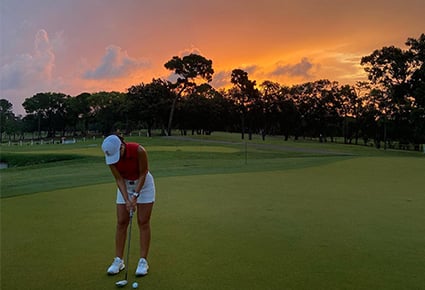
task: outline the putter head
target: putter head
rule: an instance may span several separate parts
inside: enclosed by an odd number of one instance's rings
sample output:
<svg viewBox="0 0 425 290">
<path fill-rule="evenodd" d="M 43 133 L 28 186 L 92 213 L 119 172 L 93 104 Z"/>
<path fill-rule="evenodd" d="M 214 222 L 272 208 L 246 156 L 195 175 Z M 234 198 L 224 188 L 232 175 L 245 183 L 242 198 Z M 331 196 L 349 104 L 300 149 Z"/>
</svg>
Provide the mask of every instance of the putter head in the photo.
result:
<svg viewBox="0 0 425 290">
<path fill-rule="evenodd" d="M 128 281 L 126 280 L 122 280 L 117 282 L 116 281 L 116 286 L 121 288 L 122 287 L 126 286 L 128 283 Z"/>
</svg>

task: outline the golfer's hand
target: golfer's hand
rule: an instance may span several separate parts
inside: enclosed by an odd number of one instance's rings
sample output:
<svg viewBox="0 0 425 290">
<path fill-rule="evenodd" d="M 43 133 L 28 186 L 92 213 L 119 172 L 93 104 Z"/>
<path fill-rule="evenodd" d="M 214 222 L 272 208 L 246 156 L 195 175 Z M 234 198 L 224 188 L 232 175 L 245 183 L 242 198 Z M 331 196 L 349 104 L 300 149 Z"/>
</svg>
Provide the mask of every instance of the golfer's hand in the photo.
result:
<svg viewBox="0 0 425 290">
<path fill-rule="evenodd" d="M 132 197 L 131 199 L 127 200 L 126 203 L 126 208 L 128 212 L 134 211 L 132 212 L 134 212 L 136 207 L 134 206 L 136 205 L 135 202 L 135 200 L 134 202 Z"/>
<path fill-rule="evenodd" d="M 132 204 L 132 208 L 134 212 L 135 211 L 137 207 L 137 198 L 133 196 L 130 200 Z"/>
</svg>

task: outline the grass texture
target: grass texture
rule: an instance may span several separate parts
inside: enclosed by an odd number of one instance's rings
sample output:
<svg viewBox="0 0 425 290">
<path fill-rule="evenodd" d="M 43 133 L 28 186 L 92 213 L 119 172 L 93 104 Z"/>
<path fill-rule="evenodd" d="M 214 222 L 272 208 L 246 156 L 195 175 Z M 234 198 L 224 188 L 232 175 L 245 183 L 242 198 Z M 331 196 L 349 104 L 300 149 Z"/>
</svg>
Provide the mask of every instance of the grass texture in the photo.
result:
<svg viewBox="0 0 425 290">
<path fill-rule="evenodd" d="M 135 279 L 134 274 L 138 256 L 137 224 L 133 228 L 131 259 L 129 266 L 129 282 L 138 281 L 140 289 L 391 289 L 424 289 L 425 225 L 423 217 L 425 210 L 424 180 L 425 160 L 422 156 L 399 153 L 381 154 L 352 152 L 348 155 L 324 154 L 322 150 L 343 151 L 348 149 L 310 147 L 311 152 L 257 148 L 250 143 L 247 164 L 244 157 L 244 147 L 239 144 L 222 144 L 197 141 L 144 140 L 150 156 L 152 171 L 156 179 L 157 199 L 152 218 L 152 239 L 149 276 Z M 87 158 L 7 169 L 2 177 L 1 222 L 1 289 L 116 289 L 115 282 L 124 278 L 123 274 L 111 277 L 106 275 L 106 269 L 113 259 L 115 219 L 115 185 L 96 148 L 87 149 L 83 147 L 55 148 L 48 154 L 62 154 L 69 150 L 81 157 L 83 149 Z M 3 184 L 5 175 L 19 177 L 19 170 L 32 185 L 11 189 L 10 183 Z M 67 182 L 46 188 L 44 174 L 48 172 L 53 176 L 65 170 Z M 8 195 L 2 191 L 10 189 L 20 193 Z M 84 179 L 82 172 L 93 177 Z"/>
</svg>

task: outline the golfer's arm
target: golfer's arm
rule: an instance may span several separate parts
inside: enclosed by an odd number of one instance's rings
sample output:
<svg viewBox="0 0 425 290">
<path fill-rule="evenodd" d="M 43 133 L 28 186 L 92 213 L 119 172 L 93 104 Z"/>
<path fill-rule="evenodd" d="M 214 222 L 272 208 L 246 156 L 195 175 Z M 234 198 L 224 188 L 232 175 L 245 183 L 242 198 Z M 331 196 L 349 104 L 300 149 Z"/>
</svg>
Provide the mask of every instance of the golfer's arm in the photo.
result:
<svg viewBox="0 0 425 290">
<path fill-rule="evenodd" d="M 141 146 L 140 145 L 137 151 L 138 155 L 139 169 L 139 175 L 137 187 L 135 189 L 136 192 L 140 193 L 141 189 L 142 189 L 145 182 L 146 175 L 148 172 L 148 159 L 146 150 Z"/>
<path fill-rule="evenodd" d="M 116 181 L 116 183 L 123 197 L 126 202 L 129 201 L 126 184 L 124 179 L 120 174 L 116 167 L 113 165 L 109 165 L 111 171 Z"/>
</svg>

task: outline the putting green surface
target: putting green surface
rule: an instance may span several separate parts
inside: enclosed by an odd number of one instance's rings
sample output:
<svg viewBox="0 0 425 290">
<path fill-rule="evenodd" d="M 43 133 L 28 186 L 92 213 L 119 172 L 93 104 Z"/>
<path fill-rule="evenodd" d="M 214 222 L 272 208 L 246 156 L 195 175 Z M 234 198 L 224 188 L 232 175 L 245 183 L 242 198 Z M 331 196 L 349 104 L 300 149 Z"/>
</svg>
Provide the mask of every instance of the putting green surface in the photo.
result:
<svg viewBox="0 0 425 290">
<path fill-rule="evenodd" d="M 156 174 L 157 198 L 152 218 L 152 244 L 149 258 L 150 270 L 148 276 L 135 279 L 134 274 L 138 256 L 137 227 L 134 223 L 128 283 L 138 281 L 140 289 L 367 289 L 424 289 L 425 249 L 425 203 L 424 158 L 400 157 L 299 157 L 287 160 L 292 166 L 283 166 L 284 157 L 261 167 L 261 159 L 249 161 L 253 168 L 244 172 L 243 161 L 230 171 L 195 174 L 196 168 L 186 171 L 185 175 Z M 115 289 L 115 282 L 124 279 L 124 275 L 106 276 L 106 269 L 112 261 L 114 249 L 115 209 L 115 186 L 106 169 L 104 183 L 79 186 L 1 199 L 1 289 Z M 210 160 L 219 167 L 221 160 Z"/>
</svg>

